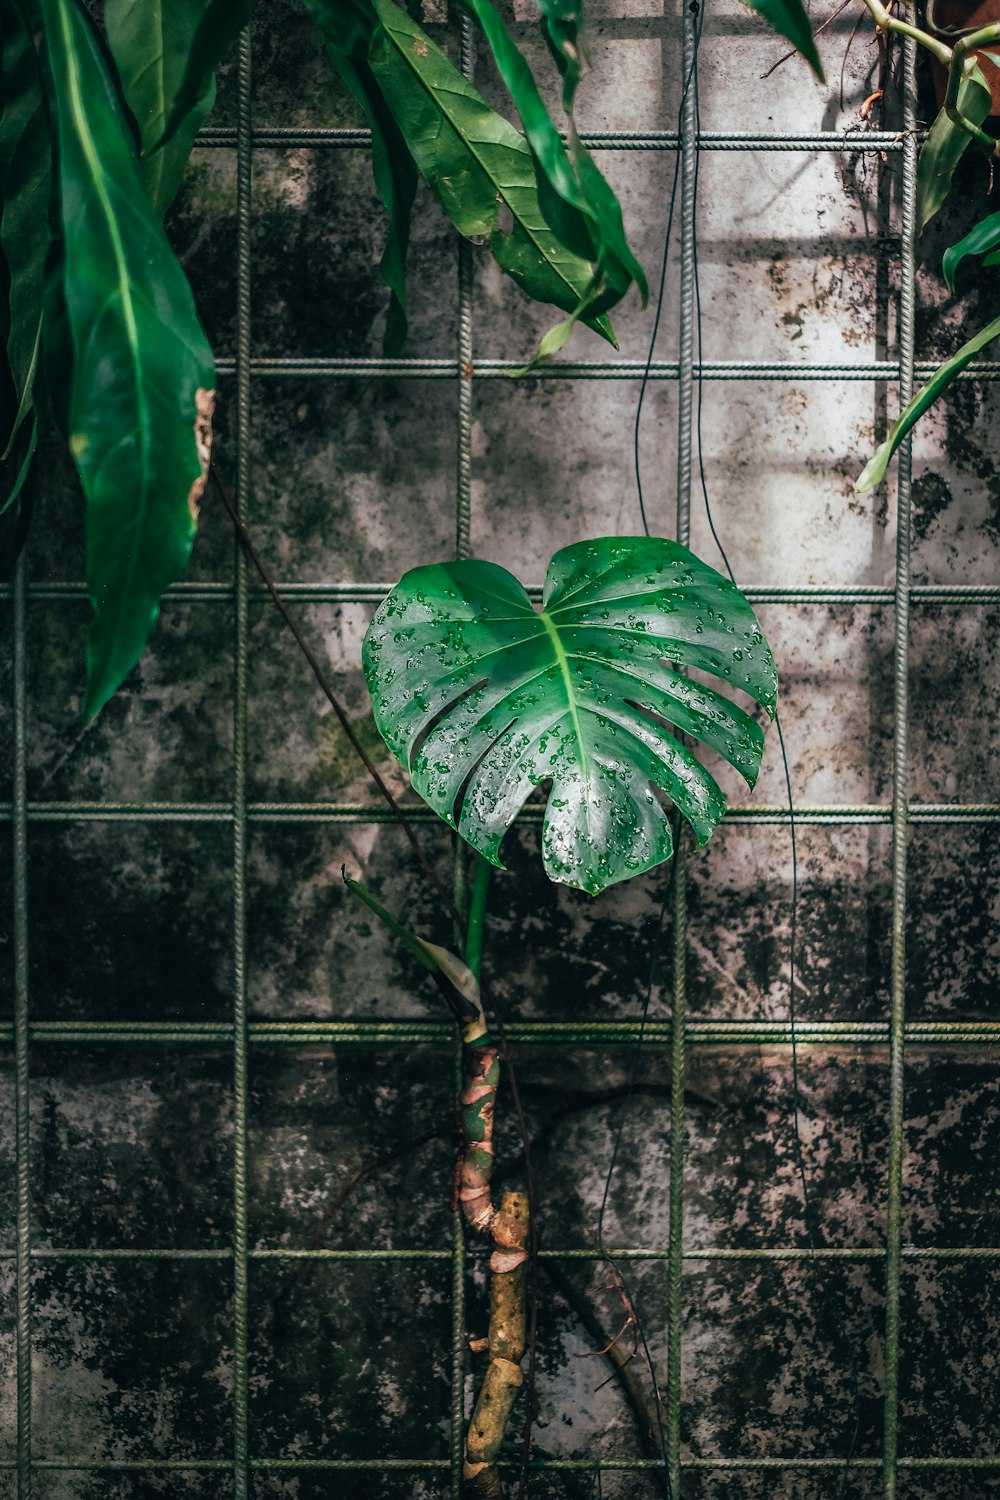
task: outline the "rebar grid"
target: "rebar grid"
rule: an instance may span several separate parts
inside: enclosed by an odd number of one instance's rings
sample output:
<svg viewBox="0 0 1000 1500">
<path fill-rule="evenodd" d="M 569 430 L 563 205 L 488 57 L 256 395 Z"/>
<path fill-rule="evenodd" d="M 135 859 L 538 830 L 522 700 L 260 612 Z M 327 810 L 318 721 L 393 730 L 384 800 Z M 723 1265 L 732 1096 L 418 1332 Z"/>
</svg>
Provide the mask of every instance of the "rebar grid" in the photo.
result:
<svg viewBox="0 0 1000 1500">
<path fill-rule="evenodd" d="M 233 583 L 180 583 L 168 592 L 177 602 L 214 602 L 234 609 L 234 744 L 230 803 L 27 801 L 26 602 L 87 597 L 82 582 L 28 582 L 22 558 L 13 583 L 0 591 L 14 605 L 14 753 L 12 800 L 0 812 L 13 825 L 15 1018 L 0 1034 L 15 1056 L 16 1243 L 0 1259 L 14 1262 L 16 1285 L 17 1447 L 0 1469 L 15 1472 L 18 1500 L 30 1500 L 32 1471 L 126 1472 L 187 1471 L 231 1473 L 235 1500 L 245 1500 L 254 1472 L 447 1471 L 455 1500 L 460 1476 L 466 1261 L 487 1253 L 477 1245 L 466 1251 L 459 1223 L 450 1249 L 344 1250 L 251 1247 L 247 1212 L 248 1067 L 250 1048 L 312 1044 L 409 1048 L 454 1040 L 446 1022 L 338 1020 L 254 1021 L 247 1012 L 246 853 L 250 825 L 277 823 L 383 823 L 385 809 L 365 802 L 269 803 L 250 801 L 247 794 L 247 604 L 260 596 L 237 549 Z M 919 1458 L 898 1454 L 899 1278 L 904 1261 L 1000 1261 L 1000 1246 L 932 1247 L 902 1243 L 900 1186 L 905 1047 L 990 1048 L 1000 1043 L 1000 1021 L 906 1020 L 904 1004 L 907 825 L 1000 824 L 1000 804 L 910 804 L 906 792 L 907 619 L 913 605 L 986 606 L 1000 601 L 1000 586 L 909 584 L 909 459 L 901 454 L 896 579 L 893 585 L 759 586 L 745 590 L 755 603 L 892 605 L 895 613 L 895 731 L 893 803 L 799 807 L 797 823 L 891 825 L 893 832 L 892 1006 L 887 1021 L 702 1020 L 685 1013 L 686 914 L 683 850 L 678 849 L 674 904 L 673 997 L 670 1018 L 645 1023 L 644 1045 L 669 1050 L 671 1073 L 670 1231 L 667 1247 L 622 1246 L 612 1253 L 621 1260 L 666 1262 L 668 1269 L 668 1456 L 675 1496 L 686 1471 L 837 1471 L 843 1457 L 685 1458 L 680 1443 L 680 1364 L 684 1265 L 708 1261 L 885 1262 L 887 1287 L 885 1432 L 882 1456 L 852 1459 L 855 1469 L 882 1470 L 887 1500 L 895 1496 L 897 1471 L 1000 1471 L 1000 1456 Z M 913 361 L 913 191 L 917 143 L 912 106 L 913 47 L 908 43 L 904 132 L 696 135 L 692 99 L 679 131 L 595 132 L 583 138 L 595 150 L 681 152 L 681 335 L 678 361 L 653 361 L 648 378 L 679 383 L 677 537 L 689 531 L 693 387 L 696 381 L 859 381 L 898 385 L 900 403 L 935 366 Z M 903 181 L 902 289 L 898 361 L 803 363 L 701 360 L 695 357 L 693 320 L 694 184 L 697 151 L 889 152 L 901 160 Z M 30 1236 L 28 1069 L 30 1045 L 100 1046 L 111 1043 L 230 1047 L 233 1071 L 233 1238 L 229 1249 L 32 1247 Z M 230 824 L 233 838 L 233 988 L 231 1020 L 201 1023 L 31 1022 L 28 1009 L 28 829 L 34 823 L 130 821 Z M 891 1071 L 888 1228 L 885 1247 L 724 1247 L 683 1245 L 684 1087 L 686 1047 L 765 1047 L 784 1060 L 793 1035 L 797 1044 L 815 1048 L 860 1047 L 887 1050 Z M 256 1261 L 451 1261 L 452 1273 L 452 1383 L 450 1456 L 367 1460 L 251 1457 L 249 1439 L 248 1270 Z M 233 1452 L 229 1459 L 86 1460 L 32 1454 L 30 1271 L 38 1262 L 91 1260 L 231 1261 L 233 1270 Z M 250 423 L 252 380 L 289 378 L 457 380 L 457 539 L 459 556 L 471 550 L 471 422 L 474 381 L 505 379 L 517 364 L 502 359 L 473 360 L 471 259 L 466 246 L 460 256 L 458 343 L 455 359 L 314 359 L 254 357 L 250 349 L 252 151 L 300 147 L 365 150 L 371 139 L 363 129 L 254 129 L 251 116 L 251 58 L 248 32 L 240 39 L 237 130 L 203 130 L 198 147 L 235 149 L 237 173 L 237 357 L 218 361 L 219 373 L 236 379 L 238 505 L 251 514 Z M 510 1023 L 513 1043 L 606 1046 L 639 1042 L 637 1022 Z M 375 602 L 391 585 L 370 581 L 323 584 L 292 580 L 280 586 L 289 597 L 311 602 Z M 640 380 L 646 365 L 633 360 L 564 362 L 534 375 L 546 380 Z M 660 1467 L 652 1460 L 610 1455 L 595 1460 L 534 1460 L 533 1469 L 647 1471 Z M 732 806 L 730 824 L 788 823 L 787 808 Z M 556 1247 L 540 1252 L 550 1259 L 600 1260 L 594 1247 Z M 981 361 L 961 378 L 1000 380 L 1000 361 Z M 683 6 L 684 69 L 694 43 L 695 13 Z M 470 26 L 463 21 L 463 66 L 470 71 Z M 427 808 L 407 808 L 416 822 L 437 822 Z M 523 820 L 538 823 L 543 809 L 530 807 Z"/>
</svg>

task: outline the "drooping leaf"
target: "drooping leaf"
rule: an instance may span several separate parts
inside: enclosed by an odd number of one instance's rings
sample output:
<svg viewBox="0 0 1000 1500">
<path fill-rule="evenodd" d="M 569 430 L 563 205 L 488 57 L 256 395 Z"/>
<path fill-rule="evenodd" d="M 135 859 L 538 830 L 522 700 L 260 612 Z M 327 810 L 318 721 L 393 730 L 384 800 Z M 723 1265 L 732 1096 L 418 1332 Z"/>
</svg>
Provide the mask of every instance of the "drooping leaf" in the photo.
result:
<svg viewBox="0 0 1000 1500">
<path fill-rule="evenodd" d="M 215 102 L 215 70 L 222 56 L 249 16 L 250 4 L 230 0 L 225 4 L 205 5 L 204 0 L 105 0 L 104 17 L 108 43 L 118 70 L 123 94 L 141 132 L 141 173 L 155 207 L 162 217 L 177 193 L 195 137 Z"/>
<path fill-rule="evenodd" d="M 1000 211 L 990 215 L 975 226 L 959 242 L 945 250 L 942 260 L 942 269 L 945 281 L 950 290 L 954 293 L 956 272 L 961 260 L 970 255 L 983 255 L 989 257 L 983 261 L 985 266 L 995 263 L 989 256 L 1000 244 Z"/>
<path fill-rule="evenodd" d="M 399 922 L 365 886 L 344 874 L 344 881 L 349 890 L 390 930 L 400 943 L 433 977 L 445 994 L 453 1010 L 464 1020 L 474 1020 L 483 1014 L 479 983 L 469 967 L 458 957 L 446 949 L 419 936 Z"/>
<path fill-rule="evenodd" d="M 584 66 L 588 62 L 584 29 L 584 11 L 583 0 L 536 0 L 541 13 L 540 28 L 563 81 L 562 98 L 563 108 L 568 115 L 572 113 L 575 95 Z"/>
<path fill-rule="evenodd" d="M 69 440 L 87 501 L 87 578 L 94 614 L 89 637 L 86 718 L 98 712 L 137 660 L 158 615 L 160 594 L 184 569 L 194 536 L 198 501 L 207 471 L 214 378 L 213 359 L 196 314 L 190 289 L 143 187 L 131 139 L 91 26 L 74 0 L 38 0 L 45 31 L 48 89 L 57 153 L 57 198 L 61 220 L 61 270 L 64 338 L 54 317 L 54 359 L 69 360 L 69 371 L 57 370 L 55 379 L 64 387 Z"/>
<path fill-rule="evenodd" d="M 219 63 L 240 32 L 250 22 L 253 0 L 202 0 L 200 6 L 193 8 L 191 14 L 192 27 L 185 62 L 173 95 L 160 139 L 151 142 L 150 153 L 168 146 L 176 133 L 187 130 L 190 117 L 203 109 L 207 89 L 211 88 L 211 98 L 201 118 L 208 114 L 215 91 L 214 74 Z M 160 0 L 165 9 L 174 4 L 174 0 Z M 200 10 L 200 17 L 193 14 L 195 8 Z"/>
<path fill-rule="evenodd" d="M 635 280 L 645 304 L 648 294 L 644 272 L 627 244 L 619 201 L 574 132 L 567 148 L 547 111 L 527 62 L 515 45 L 490 0 L 464 0 L 487 39 L 501 75 L 522 120 L 536 168 L 542 204 L 562 242 L 596 264 L 597 297 L 583 293 L 580 300 L 603 312 L 617 303 Z"/>
<path fill-rule="evenodd" d="M 963 155 L 975 138 L 972 132 L 944 108 L 937 115 L 919 153 L 917 169 L 916 210 L 916 225 L 918 245 L 927 224 L 945 202 L 951 189 L 953 176 Z M 979 67 L 969 58 L 958 84 L 956 108 L 959 115 L 973 127 L 978 128 L 988 116 L 991 106 L 991 91 Z"/>
<path fill-rule="evenodd" d="M 371 0 L 379 20 L 370 51 L 371 69 L 420 173 L 433 190 L 445 212 L 460 233 L 473 240 L 488 238 L 496 262 L 534 299 L 572 312 L 593 281 L 592 267 L 561 244 L 540 207 L 532 157 L 525 138 L 491 108 L 427 35 L 391 0 Z M 583 320 L 613 344 L 616 340 L 605 315 L 592 314 Z M 511 212 L 512 228 L 504 234 L 499 227 L 501 205 Z"/>
<path fill-rule="evenodd" d="M 1000 335 L 1000 318 L 997 318 L 959 349 L 955 354 L 941 364 L 924 386 L 916 393 L 895 422 L 887 437 L 869 461 L 855 485 L 856 492 L 862 493 L 872 488 L 884 478 L 889 462 L 901 442 L 928 408 L 941 396 L 978 354 Z"/>
<path fill-rule="evenodd" d="M 17 9 L 5 9 L 0 18 L 0 48 L 2 52 L 3 95 L 0 108 L 0 253 L 7 275 L 7 295 L 3 318 L 5 344 L 13 396 L 12 409 L 0 433 L 0 463 L 5 467 L 0 498 L 0 510 L 15 501 L 25 482 L 37 441 L 37 423 L 32 403 L 40 342 L 45 265 L 50 242 L 49 215 L 51 149 L 35 46 Z"/>
<path fill-rule="evenodd" d="M 807 62 L 820 82 L 825 82 L 824 75 L 814 40 L 810 19 L 800 0 L 746 0 L 747 4 L 764 18 L 776 32 L 790 44 Z"/>
<path fill-rule="evenodd" d="M 390 305 L 384 340 L 384 353 L 395 358 L 403 351 L 407 329 L 406 259 L 412 208 L 418 173 L 404 139 L 375 82 L 367 58 L 376 23 L 374 13 L 368 6 L 337 0 L 303 0 L 324 40 L 331 62 L 366 116 L 372 135 L 372 165 L 376 189 L 388 217 L 387 241 L 380 263 L 381 274 L 390 290 Z"/>
<path fill-rule="evenodd" d="M 501 841 L 532 788 L 551 779 L 543 832 L 544 860 L 550 878 L 595 893 L 667 859 L 673 851 L 670 824 L 658 792 L 679 808 L 703 844 L 723 815 L 726 799 L 715 780 L 676 734 L 680 731 L 722 755 L 753 785 L 759 766 L 764 736 L 754 720 L 721 692 L 682 675 L 682 668 L 695 668 L 750 696 L 773 714 L 776 698 L 775 666 L 752 609 L 734 585 L 674 541 L 624 537 L 581 542 L 558 552 L 549 563 L 540 613 L 515 577 L 491 562 L 467 561 L 417 568 L 406 575 L 377 610 L 362 654 L 377 725 L 390 748 L 409 770 L 415 790 L 484 857 L 498 865 Z"/>
</svg>

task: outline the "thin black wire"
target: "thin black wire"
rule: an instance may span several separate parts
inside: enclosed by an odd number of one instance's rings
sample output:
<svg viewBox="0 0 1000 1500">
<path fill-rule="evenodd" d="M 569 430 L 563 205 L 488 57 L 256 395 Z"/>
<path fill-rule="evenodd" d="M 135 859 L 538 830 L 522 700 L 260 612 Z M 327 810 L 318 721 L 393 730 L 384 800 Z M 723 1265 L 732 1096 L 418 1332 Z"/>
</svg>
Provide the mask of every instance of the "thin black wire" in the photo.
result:
<svg viewBox="0 0 1000 1500">
<path fill-rule="evenodd" d="M 819 1238 L 816 1225 L 815 1204 L 808 1186 L 801 1137 L 801 1090 L 796 1032 L 796 962 L 798 947 L 799 878 L 796 817 L 789 762 L 780 716 L 776 709 L 774 721 L 781 757 L 786 795 L 792 864 L 788 1004 L 792 1073 L 792 1134 L 794 1162 L 801 1189 L 805 1232 L 809 1251 L 816 1252 Z M 842 1500 L 860 1429 L 860 1373 L 854 1350 L 836 1306 L 831 1300 L 828 1285 L 824 1282 L 822 1295 L 832 1322 L 842 1338 L 851 1366 L 853 1386 L 853 1424 L 837 1499 Z M 728 576 L 735 586 L 735 574 L 715 525 L 708 491 L 702 437 L 703 382 L 698 380 L 695 423 L 699 478 L 707 524 Z M 698 360 L 702 359 L 702 315 L 697 230 L 698 181 L 700 165 L 700 152 L 695 161 L 693 260 Z M 696 133 L 700 133 L 700 105 L 699 80 L 696 70 L 694 81 Z"/>
<path fill-rule="evenodd" d="M 640 514 L 645 535 L 651 535 L 646 513 L 641 479 L 640 434 L 642 412 L 654 356 L 662 316 L 680 170 L 681 154 L 678 150 L 674 155 L 674 168 L 664 237 L 655 313 L 634 418 L 633 443 L 634 471 Z M 704 17 L 705 4 L 700 4 L 695 34 L 695 43 L 691 65 L 683 84 L 677 118 L 677 134 L 682 134 L 684 108 L 691 88 L 697 77 L 697 63 Z"/>
<path fill-rule="evenodd" d="M 668 1443 L 663 1414 L 663 1404 L 654 1364 L 635 1301 L 622 1268 L 608 1249 L 605 1238 L 605 1220 L 610 1193 L 621 1145 L 624 1127 L 635 1083 L 661 950 L 665 916 L 673 895 L 676 867 L 676 861 L 671 861 L 668 880 L 659 911 L 654 920 L 648 978 L 641 1014 L 637 1043 L 632 1053 L 625 1092 L 614 1136 L 611 1158 L 605 1179 L 597 1227 L 598 1246 L 603 1258 L 613 1269 L 635 1318 L 636 1336 L 641 1348 L 653 1391 L 656 1432 L 663 1462 L 663 1475 L 666 1500 L 674 1500 L 670 1476 Z"/>
<path fill-rule="evenodd" d="M 626 1276 L 608 1249 L 605 1238 L 605 1218 L 641 1052 L 659 962 L 666 911 L 673 896 L 676 862 L 672 862 L 667 887 L 653 927 L 649 973 L 642 1010 L 637 1044 L 633 1052 L 623 1101 L 614 1135 L 611 1158 L 605 1179 L 597 1227 L 598 1246 L 604 1259 L 613 1269 L 635 1319 L 635 1331 L 653 1391 L 656 1433 L 663 1463 L 664 1492 L 667 1500 L 673 1500 L 668 1444 L 663 1412 L 663 1402 L 655 1367 L 640 1316 Z M 633 438 L 634 473 L 641 520 L 645 535 L 650 536 L 641 479 L 640 436 L 642 411 L 662 317 L 680 171 L 680 152 L 675 157 L 661 261 L 654 319 L 634 417 Z M 697 66 L 706 6 L 699 4 L 692 60 L 683 83 L 677 118 L 678 135 L 682 132 L 684 111 L 692 86 L 697 90 Z M 676 839 L 682 837 L 679 817 L 676 826 Z"/>
</svg>

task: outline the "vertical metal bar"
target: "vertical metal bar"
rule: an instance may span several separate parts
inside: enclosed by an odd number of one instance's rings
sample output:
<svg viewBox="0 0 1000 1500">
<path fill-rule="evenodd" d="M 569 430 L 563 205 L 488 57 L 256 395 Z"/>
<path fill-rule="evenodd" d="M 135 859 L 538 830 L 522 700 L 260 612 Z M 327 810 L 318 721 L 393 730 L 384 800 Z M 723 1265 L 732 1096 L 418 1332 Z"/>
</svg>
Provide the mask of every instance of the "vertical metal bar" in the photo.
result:
<svg viewBox="0 0 1000 1500">
<path fill-rule="evenodd" d="M 685 1131 L 684 1121 L 687 927 L 686 862 L 682 821 L 678 820 L 675 852 L 672 951 L 671 1072 L 671 1133 L 669 1179 L 669 1230 L 667 1439 L 669 1493 L 676 1500 L 681 1496 L 681 1389 L 683 1290 L 683 1242 Z M 690 543 L 694 381 L 697 153 L 698 149 L 695 81 L 698 21 L 697 6 L 681 0 L 682 28 L 682 88 L 680 163 L 680 277 L 676 537 L 684 546 Z"/>
<path fill-rule="evenodd" d="M 459 559 L 471 556 L 471 479 L 473 391 L 473 350 L 472 327 L 473 278 L 472 246 L 464 239 L 458 241 L 458 358 L 459 364 L 457 425 L 456 554 Z M 466 1341 L 465 1320 L 466 1256 L 465 1237 L 461 1211 L 456 1203 L 453 1215 L 452 1240 L 452 1377 L 450 1435 L 450 1500 L 460 1500 L 464 1449 L 464 1396 Z M 471 17 L 463 12 L 461 21 L 460 68 L 466 78 L 472 80 L 475 63 L 475 34 Z M 454 1076 L 457 1098 L 462 1090 L 462 1044 L 456 1033 L 454 1048 Z M 456 875 L 460 877 L 464 869 L 465 850 L 460 846 L 456 848 Z"/>
<path fill-rule="evenodd" d="M 473 281 L 472 246 L 463 238 L 459 240 L 458 261 L 459 324 L 458 335 L 459 386 L 458 391 L 456 535 L 456 552 L 459 559 L 471 556 L 471 451 L 473 400 L 472 285 Z M 472 19 L 463 12 L 461 26 L 461 70 L 467 79 L 472 79 L 474 68 L 474 33 Z"/>
<path fill-rule="evenodd" d="M 235 545 L 235 611 L 232 800 L 233 832 L 233 1011 L 234 1033 L 233 1078 L 234 1101 L 233 1210 L 234 1387 L 233 1488 L 235 1500 L 248 1500 L 248 1232 L 247 1199 L 247 1107 L 248 1077 L 246 877 L 247 861 L 247 718 L 248 596 L 247 561 L 238 540 Z M 239 48 L 237 151 L 237 455 L 236 504 L 241 515 L 247 513 L 250 487 L 250 321 L 251 307 L 252 63 L 249 27 L 241 34 Z"/>
<path fill-rule="evenodd" d="M 27 709 L 26 678 L 26 561 L 23 551 L 16 565 L 13 599 L 14 764 L 13 769 L 13 913 L 16 1201 L 16 1455 L 18 1500 L 30 1500 L 32 1485 L 31 1454 L 31 1358 L 29 1112 L 27 816 L 26 775 L 26 731 Z"/>
<path fill-rule="evenodd" d="M 909 436 L 899 448 L 898 465 L 894 656 L 894 739 L 892 824 L 892 913 L 890 1062 L 885 1351 L 886 1355 L 883 1474 L 885 1500 L 895 1500 L 897 1489 L 898 1406 L 900 1347 L 900 1310 L 906 951 L 905 946 L 907 875 L 908 641 L 910 570 L 912 447 Z M 909 38 L 904 40 L 901 285 L 899 319 L 899 397 L 901 409 L 912 396 L 915 328 L 915 215 L 917 146 L 914 139 L 916 42 Z M 914 5 L 909 0 L 906 18 L 915 25 Z"/>
</svg>

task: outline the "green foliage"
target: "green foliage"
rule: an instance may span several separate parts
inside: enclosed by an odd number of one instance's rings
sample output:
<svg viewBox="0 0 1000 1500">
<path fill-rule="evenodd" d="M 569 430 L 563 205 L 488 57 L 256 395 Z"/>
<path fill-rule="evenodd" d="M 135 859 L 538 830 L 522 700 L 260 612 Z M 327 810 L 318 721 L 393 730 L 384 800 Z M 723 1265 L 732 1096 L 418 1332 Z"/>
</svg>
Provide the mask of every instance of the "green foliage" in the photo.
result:
<svg viewBox="0 0 1000 1500">
<path fill-rule="evenodd" d="M 957 85 L 956 114 L 946 105 L 938 114 L 919 153 L 917 176 L 917 202 L 916 215 L 918 243 L 927 224 L 943 205 L 950 192 L 954 174 L 967 148 L 977 137 L 976 132 L 988 115 L 991 105 L 990 89 L 980 69 L 971 58 L 966 60 L 965 69 Z"/>
<path fill-rule="evenodd" d="M 778 34 L 786 40 L 807 62 L 820 82 L 826 81 L 814 41 L 811 22 L 800 0 L 746 0 L 747 4 L 764 18 Z"/>
<path fill-rule="evenodd" d="M 540 205 L 531 153 L 524 136 L 494 111 L 414 21 L 391 0 L 371 0 L 379 21 L 368 55 L 372 71 L 422 177 L 430 186 L 448 217 L 462 235 L 473 240 L 488 238 L 495 261 L 531 298 L 574 312 L 593 283 L 592 267 L 578 254 L 566 247 Z M 582 320 L 614 344 L 614 335 L 605 316 L 586 313 Z M 500 229 L 500 206 L 510 211 L 512 226 L 507 234 Z"/>
<path fill-rule="evenodd" d="M 380 91 L 367 57 L 376 29 L 375 15 L 365 0 L 303 0 L 322 36 L 333 66 L 364 113 L 372 133 L 372 165 L 376 188 L 388 218 L 388 234 L 379 269 L 391 293 L 384 342 L 384 351 L 389 358 L 401 355 L 407 332 L 406 257 L 412 208 L 418 180 L 417 169 L 397 124 Z"/>
<path fill-rule="evenodd" d="M 251 0 L 103 0 L 106 49 L 80 0 L 15 0 L 0 11 L 0 330 L 6 355 L 0 363 L 0 515 L 20 497 L 37 439 L 33 399 L 41 389 L 77 463 L 87 507 L 87 574 L 94 614 L 89 637 L 86 715 L 96 713 L 137 659 L 157 617 L 160 592 L 182 571 L 189 553 L 208 450 L 214 367 L 185 278 L 158 223 L 175 194 L 194 141 L 214 102 L 216 65 L 250 17 Z M 642 274 L 626 244 L 617 202 L 587 154 L 567 155 L 546 115 L 547 152 L 556 141 L 572 190 L 569 202 L 552 191 L 523 134 L 492 110 L 409 15 L 391 0 L 304 0 L 338 73 L 368 119 L 375 183 L 390 222 L 381 271 L 391 292 L 385 351 L 398 356 L 406 339 L 406 251 L 417 176 L 423 174 L 459 232 L 474 240 L 488 239 L 497 262 L 531 296 L 570 313 L 544 346 L 559 348 L 578 319 L 614 343 L 606 312 Z M 545 23 L 570 103 L 577 78 L 573 48 L 582 48 L 580 0 L 545 0 Z M 501 226 L 501 209 L 510 210 L 512 226 Z"/>
<path fill-rule="evenodd" d="M 658 792 L 679 808 L 703 844 L 725 813 L 725 797 L 714 779 L 677 735 L 678 730 L 724 757 L 752 786 L 759 768 L 764 735 L 753 719 L 719 691 L 682 674 L 694 668 L 747 695 L 773 715 L 776 699 L 775 665 L 750 605 L 734 585 L 678 544 L 658 538 L 602 538 L 558 551 L 548 566 L 541 613 L 512 574 L 489 562 L 467 561 L 417 568 L 406 575 L 378 609 L 365 640 L 363 659 L 377 724 L 389 747 L 409 770 L 414 787 L 438 814 L 495 865 L 502 839 L 531 789 L 551 779 L 543 836 L 544 861 L 549 878 L 595 893 L 671 857 L 671 824 Z"/>
<path fill-rule="evenodd" d="M 196 135 L 212 108 L 216 93 L 215 72 L 218 62 L 250 15 L 250 0 L 230 0 L 205 6 L 205 0 L 105 0 L 104 17 L 108 43 L 118 70 L 124 98 L 139 127 L 141 139 L 141 174 L 154 206 L 162 217 L 177 193 Z"/>
<path fill-rule="evenodd" d="M 89 637 L 86 718 L 97 712 L 138 659 L 157 616 L 161 592 L 183 571 L 195 532 L 195 503 L 208 457 L 203 430 L 214 386 L 214 362 L 196 315 L 190 290 L 145 190 L 117 95 L 92 28 L 73 0 L 37 0 L 46 33 L 45 66 L 57 153 L 56 197 L 61 219 L 59 267 L 66 322 L 71 341 L 70 368 L 55 375 L 65 381 L 69 441 L 88 503 L 87 578 L 94 614 Z"/>
<path fill-rule="evenodd" d="M 33 406 L 34 386 L 40 345 L 42 296 L 49 239 L 47 226 L 50 189 L 50 150 L 42 91 L 34 48 L 19 14 L 5 9 L 0 17 L 4 93 L 0 124 L 0 200 L 3 206 L 0 222 L 0 254 L 6 271 L 7 289 L 0 308 L 8 369 L 5 408 L 0 408 L 0 458 L 7 468 L 0 494 L 0 513 L 15 502 L 26 479 L 37 440 L 37 423 Z"/>
<path fill-rule="evenodd" d="M 519 112 L 530 147 L 542 205 L 561 242 L 594 266 L 593 276 L 571 312 L 572 319 L 606 310 L 620 301 L 634 281 L 640 289 L 644 305 L 648 295 L 644 273 L 627 244 L 619 203 L 589 154 L 573 132 L 567 150 L 544 105 L 530 69 L 513 42 L 490 0 L 465 0 L 489 42 L 501 76 Z"/>
<path fill-rule="evenodd" d="M 894 423 L 886 440 L 880 445 L 860 476 L 855 487 L 858 492 L 864 492 L 872 488 L 882 480 L 893 454 L 921 416 L 935 402 L 977 355 L 1000 335 L 1000 318 L 997 318 L 960 348 L 955 354 L 941 364 L 932 377 L 914 396 Z"/>
<path fill-rule="evenodd" d="M 1000 255 L 994 253 L 1000 245 L 1000 212 L 990 215 L 979 223 L 958 242 L 945 251 L 942 260 L 942 270 L 946 284 L 951 291 L 955 292 L 955 279 L 958 266 L 965 257 L 972 255 L 984 256 L 983 266 L 991 266 L 1000 262 Z"/>
<path fill-rule="evenodd" d="M 584 13 L 582 0 L 537 0 L 540 13 L 540 29 L 563 82 L 562 101 L 564 111 L 571 115 L 575 96 L 587 58 L 584 32 Z"/>
</svg>

